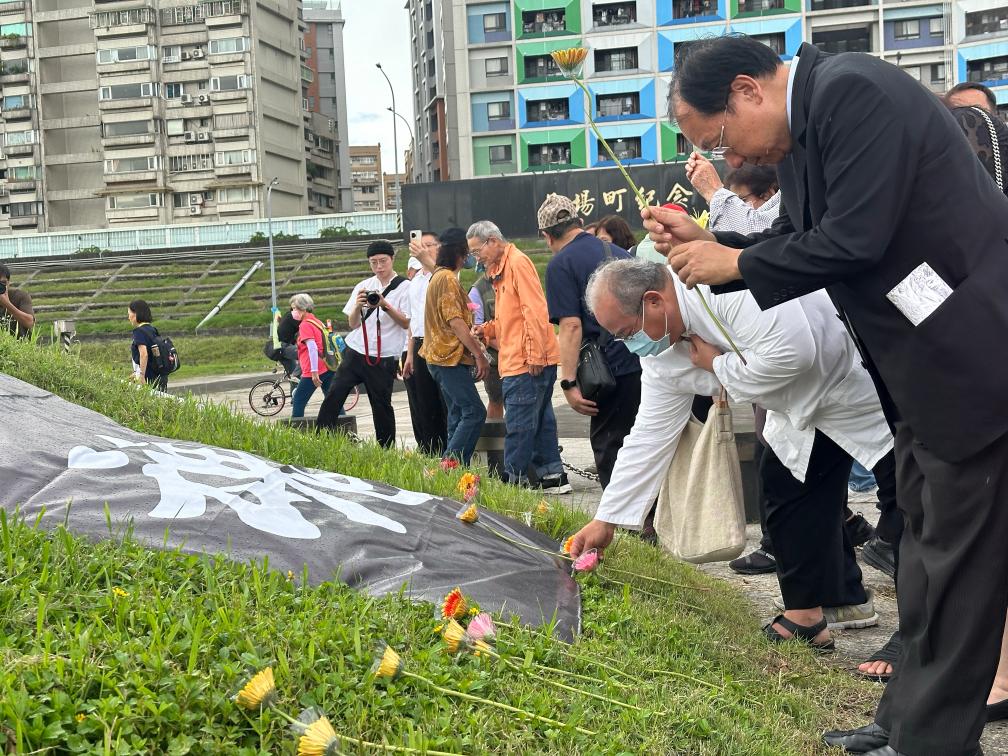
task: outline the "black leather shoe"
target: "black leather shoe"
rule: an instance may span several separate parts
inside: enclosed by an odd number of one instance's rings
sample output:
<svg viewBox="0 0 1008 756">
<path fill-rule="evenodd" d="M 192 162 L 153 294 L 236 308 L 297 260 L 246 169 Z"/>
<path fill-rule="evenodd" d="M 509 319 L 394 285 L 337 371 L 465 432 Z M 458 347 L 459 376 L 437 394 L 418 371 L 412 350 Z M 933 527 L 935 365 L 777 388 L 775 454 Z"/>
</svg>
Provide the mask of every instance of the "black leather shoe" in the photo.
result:
<svg viewBox="0 0 1008 756">
<path fill-rule="evenodd" d="M 890 746 L 887 745 L 883 747 L 869 752 L 864 756 L 905 756 Z M 983 756 L 983 750 L 978 748 L 974 755 L 975 756 Z"/>
<path fill-rule="evenodd" d="M 825 744 L 832 747 L 843 747 L 848 753 L 865 754 L 888 745 L 889 733 L 875 722 L 857 729 L 826 732 L 822 737 Z"/>
<path fill-rule="evenodd" d="M 859 512 L 848 519 L 845 523 L 845 527 L 849 539 L 853 547 L 859 547 L 876 537 L 876 532 L 874 527 Z"/>
<path fill-rule="evenodd" d="M 998 721 L 1008 719 L 1008 699 L 994 704 L 990 704 L 986 706 L 986 721 L 989 722 Z"/>
<path fill-rule="evenodd" d="M 876 536 L 876 537 L 867 542 L 862 549 L 862 558 L 865 563 L 883 572 L 891 577 L 895 578 L 896 570 L 894 551 L 892 545 Z"/>
</svg>

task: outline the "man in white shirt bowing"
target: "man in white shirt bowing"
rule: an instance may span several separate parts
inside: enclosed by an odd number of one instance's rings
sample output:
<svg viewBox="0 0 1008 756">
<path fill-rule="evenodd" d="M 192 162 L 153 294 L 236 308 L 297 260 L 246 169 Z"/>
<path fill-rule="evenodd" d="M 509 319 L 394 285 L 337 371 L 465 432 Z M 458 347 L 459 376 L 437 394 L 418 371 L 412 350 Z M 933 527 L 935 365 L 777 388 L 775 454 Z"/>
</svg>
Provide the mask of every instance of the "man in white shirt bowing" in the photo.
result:
<svg viewBox="0 0 1008 756">
<path fill-rule="evenodd" d="M 767 501 L 767 527 L 777 548 L 778 576 L 786 609 L 763 629 L 773 642 L 795 637 L 822 651 L 835 648 L 828 627 L 864 627 L 877 621 L 843 525 L 849 474 L 853 457 L 870 469 L 885 456 L 894 444 L 873 385 L 827 296 L 820 291 L 763 312 L 747 291 L 713 296 L 705 285 L 698 287 L 739 351 L 735 352 L 694 291 L 688 291 L 666 265 L 641 259 L 615 261 L 598 269 L 587 284 L 586 301 L 601 325 L 642 358 L 642 399 L 637 419 L 618 456 L 612 479 L 600 502 L 595 518 L 573 537 L 572 556 L 592 548 L 603 549 L 611 542 L 616 526 L 638 529 L 657 495 L 688 418 L 694 394 L 717 394 L 722 384 L 734 401 L 756 404 L 768 410 L 764 435 L 769 446 L 759 467 Z M 839 607 L 832 616 L 824 615 L 823 607 Z M 846 624 L 860 610 L 861 619 Z"/>
<path fill-rule="evenodd" d="M 406 278 L 396 275 L 393 266 L 395 250 L 387 240 L 371 241 L 367 249 L 368 262 L 374 275 L 362 281 L 355 286 L 343 311 L 347 316 L 352 331 L 346 336 L 346 346 L 326 397 L 320 408 L 317 423 L 320 428 L 335 428 L 340 410 L 353 387 L 359 383 L 364 383 L 372 412 L 377 440 L 382 446 L 391 447 L 395 442 L 395 417 L 391 399 L 394 383 L 410 324 L 408 299 L 409 285 Z"/>
</svg>

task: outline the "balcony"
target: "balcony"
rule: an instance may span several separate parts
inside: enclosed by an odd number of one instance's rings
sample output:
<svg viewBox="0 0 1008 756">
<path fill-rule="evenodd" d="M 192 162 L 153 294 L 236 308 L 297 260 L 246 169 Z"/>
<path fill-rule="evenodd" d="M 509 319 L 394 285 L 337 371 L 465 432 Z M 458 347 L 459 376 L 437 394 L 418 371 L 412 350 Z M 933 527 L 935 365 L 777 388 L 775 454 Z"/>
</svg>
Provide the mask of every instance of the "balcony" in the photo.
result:
<svg viewBox="0 0 1008 756">
<path fill-rule="evenodd" d="M 13 145 L 8 145 L 3 148 L 3 151 L 6 157 L 16 157 L 33 156 L 35 149 L 35 144 L 15 144 Z"/>
<path fill-rule="evenodd" d="M 1008 79 L 1008 56 L 967 61 L 967 80 L 971 82 L 978 82 L 993 86 L 999 85 Z"/>
<path fill-rule="evenodd" d="M 233 102 L 247 99 L 249 91 L 248 89 L 237 89 L 233 90 L 211 91 L 209 95 L 211 103 L 215 104 L 223 102 Z"/>
<path fill-rule="evenodd" d="M 569 169 L 573 167 L 571 163 L 571 148 L 569 143 L 564 142 L 533 146 L 529 146 L 528 164 L 530 169 L 553 170 Z"/>
<path fill-rule="evenodd" d="M 522 13 L 522 38 L 554 36 L 568 34 L 565 11 L 561 8 L 541 11 L 527 11 Z"/>
<path fill-rule="evenodd" d="M 622 73 L 636 71 L 638 67 L 638 53 L 635 47 L 606 50 L 596 50 L 594 54 L 595 74 Z"/>
<path fill-rule="evenodd" d="M 593 24 L 595 28 L 603 28 L 633 24 L 637 22 L 637 12 L 636 1 L 599 5 L 593 6 Z"/>
<path fill-rule="evenodd" d="M 26 48 L 27 44 L 27 38 L 25 35 L 13 34 L 6 34 L 0 37 L 0 50 L 13 50 Z"/>
<path fill-rule="evenodd" d="M 39 215 L 21 215 L 23 216 L 10 217 L 9 221 L 11 228 L 22 228 L 37 227 L 39 222 Z"/>
<path fill-rule="evenodd" d="M 568 121 L 570 117 L 569 102 L 568 98 L 560 98 L 551 100 L 529 101 L 526 108 L 526 119 L 529 124 L 536 123 L 542 123 L 548 126 L 551 122 Z"/>
<path fill-rule="evenodd" d="M 35 191 L 37 187 L 37 181 L 34 179 L 24 179 L 22 180 L 8 180 L 4 186 L 5 190 L 9 193 Z"/>
<path fill-rule="evenodd" d="M 809 4 L 809 11 L 833 10 L 863 7 L 870 7 L 877 4 L 871 0 L 811 0 Z"/>
<path fill-rule="evenodd" d="M 24 11 L 26 4 L 23 0 L 11 0 L 11 1 L 0 3 L 0 16 L 5 15 L 9 15 L 17 13 L 21 13 Z"/>
<path fill-rule="evenodd" d="M 785 5 L 784 0 L 738 0 L 738 12 L 735 17 L 747 17 L 758 16 L 766 14 L 771 14 L 788 10 Z"/>
<path fill-rule="evenodd" d="M 151 170 L 149 171 L 136 171 L 113 173 L 104 173 L 104 180 L 106 184 L 145 184 L 149 182 L 156 182 L 158 179 L 158 171 Z"/>
<path fill-rule="evenodd" d="M 563 74 L 550 55 L 543 56 L 530 56 L 525 58 L 524 65 L 525 82 L 543 82 L 553 80 L 560 80 L 564 78 Z"/>
<path fill-rule="evenodd" d="M 6 109 L 2 111 L 2 116 L 6 122 L 27 120 L 32 118 L 33 112 L 33 108 L 22 107 L 20 108 L 16 108 Z"/>
<path fill-rule="evenodd" d="M 983 35 L 1002 35 L 1008 32 L 1008 8 L 997 8 L 992 10 L 965 13 L 965 36 L 972 37 Z"/>
<path fill-rule="evenodd" d="M 218 177 L 243 176 L 252 174 L 256 165 L 252 163 L 247 164 L 233 165 L 223 165 L 215 166 L 214 170 Z"/>
<path fill-rule="evenodd" d="M 155 143 L 156 135 L 152 133 L 106 136 L 102 137 L 102 144 L 104 148 L 135 146 L 140 146 Z"/>
<path fill-rule="evenodd" d="M 596 118 L 600 121 L 615 120 L 640 117 L 640 94 L 636 92 L 622 94 L 606 95 L 598 95 L 597 100 Z"/>
<path fill-rule="evenodd" d="M 680 19 L 714 18 L 718 17 L 718 7 L 717 0 L 673 0 L 673 19 Z"/>
<path fill-rule="evenodd" d="M 830 53 L 853 52 L 872 52 L 871 29 L 864 27 L 818 31 L 813 31 L 812 38 L 812 43 L 822 51 Z"/>
<path fill-rule="evenodd" d="M 30 74 L 25 67 L 23 71 L 11 66 L 0 70 L 0 85 L 26 84 L 30 83 Z"/>
</svg>

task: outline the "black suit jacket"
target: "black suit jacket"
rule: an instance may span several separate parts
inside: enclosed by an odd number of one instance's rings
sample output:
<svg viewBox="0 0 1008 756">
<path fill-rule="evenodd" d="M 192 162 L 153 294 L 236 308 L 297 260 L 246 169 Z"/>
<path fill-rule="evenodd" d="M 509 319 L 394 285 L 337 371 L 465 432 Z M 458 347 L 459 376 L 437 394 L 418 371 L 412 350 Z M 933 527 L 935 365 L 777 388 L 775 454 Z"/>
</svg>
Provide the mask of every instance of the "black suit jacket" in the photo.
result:
<svg viewBox="0 0 1008 756">
<path fill-rule="evenodd" d="M 863 53 L 829 55 L 806 43 L 800 48 L 791 101 L 792 152 L 778 168 L 782 197 L 782 216 L 762 235 L 716 234 L 721 244 L 744 249 L 738 262 L 745 284 L 763 309 L 824 287 L 852 329 L 891 421 L 905 420 L 917 438 L 941 458 L 953 462 L 967 458 L 1008 432 L 1008 200 L 983 168 L 954 119 L 937 97 L 896 67 Z M 954 291 L 938 308 L 915 328 L 885 295 L 922 262 L 927 262 Z M 739 284 L 714 289 L 733 290 Z"/>
</svg>

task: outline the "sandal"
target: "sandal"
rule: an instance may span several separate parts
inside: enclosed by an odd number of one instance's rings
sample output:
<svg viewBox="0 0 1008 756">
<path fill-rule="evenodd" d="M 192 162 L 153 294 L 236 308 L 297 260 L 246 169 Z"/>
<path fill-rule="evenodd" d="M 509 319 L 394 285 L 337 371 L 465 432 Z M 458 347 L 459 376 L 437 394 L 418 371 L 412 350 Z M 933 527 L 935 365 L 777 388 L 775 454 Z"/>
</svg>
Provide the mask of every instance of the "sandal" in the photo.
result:
<svg viewBox="0 0 1008 756">
<path fill-rule="evenodd" d="M 825 618 L 812 626 L 804 626 L 796 624 L 780 614 L 763 627 L 763 631 L 769 640 L 775 643 L 784 642 L 793 638 L 804 643 L 814 650 L 823 653 L 830 653 L 836 650 L 835 641 L 831 638 L 827 643 L 815 643 L 814 638 L 827 628 L 827 622 Z M 793 634 L 790 638 L 786 638 L 772 626 L 777 623 Z"/>
<path fill-rule="evenodd" d="M 884 645 L 867 659 L 866 658 L 865 663 L 877 661 L 885 662 L 891 665 L 894 669 L 902 651 L 902 645 L 901 638 L 898 629 Z M 892 673 L 883 675 L 877 674 L 869 674 L 857 670 L 856 674 L 860 677 L 870 680 L 879 682 L 886 683 L 890 680 Z"/>
</svg>

